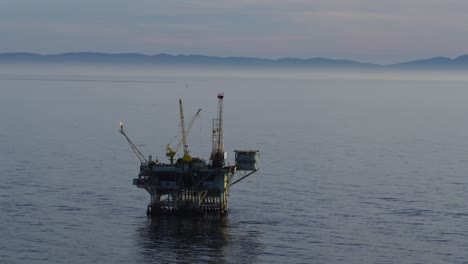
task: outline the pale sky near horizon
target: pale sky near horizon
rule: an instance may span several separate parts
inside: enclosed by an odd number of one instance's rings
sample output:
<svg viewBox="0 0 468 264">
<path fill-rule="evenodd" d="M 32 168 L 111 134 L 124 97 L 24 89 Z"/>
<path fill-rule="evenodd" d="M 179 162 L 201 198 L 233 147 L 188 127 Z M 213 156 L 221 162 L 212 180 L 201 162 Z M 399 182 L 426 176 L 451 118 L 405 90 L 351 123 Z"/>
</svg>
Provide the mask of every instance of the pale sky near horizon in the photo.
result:
<svg viewBox="0 0 468 264">
<path fill-rule="evenodd" d="M 339 59 L 350 59 L 363 62 L 390 63 L 441 56 L 454 57 L 468 53 L 468 0 L 244 0 L 30 0 L 0 0 L 0 52 L 31 52 L 43 54 L 54 54 L 66 52 L 91 51 L 112 53 L 175 54 L 197 54 L 217 56 L 243 56 L 267 58 L 297 57 L 302 58 L 324 57 Z"/>
</svg>

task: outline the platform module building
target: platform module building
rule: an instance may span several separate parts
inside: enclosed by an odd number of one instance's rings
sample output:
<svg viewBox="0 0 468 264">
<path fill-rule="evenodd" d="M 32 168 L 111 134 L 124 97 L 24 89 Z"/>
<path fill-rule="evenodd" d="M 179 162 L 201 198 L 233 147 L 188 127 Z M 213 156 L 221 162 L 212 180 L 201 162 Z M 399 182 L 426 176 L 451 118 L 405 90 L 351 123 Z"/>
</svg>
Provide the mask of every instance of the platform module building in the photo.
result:
<svg viewBox="0 0 468 264">
<path fill-rule="evenodd" d="M 217 97 L 218 101 L 217 117 L 213 119 L 212 136 L 212 150 L 208 163 L 204 160 L 190 155 L 187 144 L 187 135 L 195 120 L 199 115 L 200 109 L 185 128 L 182 100 L 179 100 L 181 136 L 181 140 L 175 147 L 167 146 L 166 155 L 169 160 L 168 164 L 160 163 L 156 160 L 152 160 L 151 156 L 147 159 L 125 133 L 121 122 L 119 132 L 125 137 L 141 163 L 138 177 L 133 180 L 133 184 L 146 190 L 151 197 L 147 210 L 148 215 L 176 214 L 189 215 L 218 214 L 222 215 L 228 212 L 228 195 L 231 187 L 259 170 L 259 150 L 235 150 L 235 166 L 226 166 L 226 152 L 224 146 L 223 113 L 223 103 L 224 95 L 220 93 Z M 175 160 L 175 155 L 181 146 L 183 146 L 183 156 Z"/>
</svg>

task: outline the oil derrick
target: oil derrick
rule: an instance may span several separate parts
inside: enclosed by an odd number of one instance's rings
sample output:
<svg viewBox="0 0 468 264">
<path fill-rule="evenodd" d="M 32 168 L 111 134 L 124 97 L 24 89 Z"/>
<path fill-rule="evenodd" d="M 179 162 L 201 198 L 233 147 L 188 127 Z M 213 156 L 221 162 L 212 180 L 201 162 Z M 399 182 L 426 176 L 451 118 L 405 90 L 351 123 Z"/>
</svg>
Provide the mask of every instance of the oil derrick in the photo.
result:
<svg viewBox="0 0 468 264">
<path fill-rule="evenodd" d="M 210 159 L 211 159 L 213 168 L 221 168 L 224 166 L 225 156 L 224 144 L 223 139 L 224 141 L 223 118 L 223 103 L 224 93 L 218 93 L 217 97 L 218 99 L 217 118 L 213 119 L 212 142 L 212 151 Z"/>
</svg>

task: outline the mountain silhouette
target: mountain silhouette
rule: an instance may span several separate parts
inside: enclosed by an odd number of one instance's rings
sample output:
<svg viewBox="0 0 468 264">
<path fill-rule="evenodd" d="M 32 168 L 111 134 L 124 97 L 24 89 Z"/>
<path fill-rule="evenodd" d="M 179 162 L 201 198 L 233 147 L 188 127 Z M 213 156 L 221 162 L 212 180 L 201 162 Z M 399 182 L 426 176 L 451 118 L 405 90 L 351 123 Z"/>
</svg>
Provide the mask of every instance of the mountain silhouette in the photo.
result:
<svg viewBox="0 0 468 264">
<path fill-rule="evenodd" d="M 76 52 L 59 54 L 45 55 L 23 52 L 15 53 L 0 53 L 0 63 L 4 64 L 7 63 L 55 63 L 78 64 L 117 64 L 156 65 L 166 66 L 177 65 L 236 66 L 301 67 L 326 68 L 372 69 L 468 69 L 468 55 L 463 55 L 453 59 L 442 57 L 436 57 L 428 59 L 419 60 L 387 65 L 383 65 L 368 63 L 364 63 L 351 60 L 345 60 L 322 58 L 311 58 L 307 59 L 293 58 L 270 59 L 247 57 L 222 57 L 198 55 L 173 55 L 165 54 L 147 55 L 135 53 L 122 53 L 114 54 L 94 52 Z"/>
</svg>

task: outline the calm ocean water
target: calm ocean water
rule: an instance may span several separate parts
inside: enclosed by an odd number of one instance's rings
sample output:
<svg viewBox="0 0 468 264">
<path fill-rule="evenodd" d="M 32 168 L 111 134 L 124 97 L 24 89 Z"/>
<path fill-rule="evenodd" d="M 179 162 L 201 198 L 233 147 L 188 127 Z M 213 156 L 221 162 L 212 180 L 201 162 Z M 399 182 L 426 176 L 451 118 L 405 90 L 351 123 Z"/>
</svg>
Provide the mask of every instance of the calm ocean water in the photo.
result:
<svg viewBox="0 0 468 264">
<path fill-rule="evenodd" d="M 282 71 L 256 71 L 149 69 L 93 67 L 0 66 L 0 73 L 0 263 L 332 263 L 468 263 L 468 78 L 456 74 L 376 73 L 337 73 Z M 230 213 L 225 219 L 193 219 L 170 217 L 147 219 L 145 211 L 150 195 L 131 184 L 138 171 L 138 161 L 118 131 L 118 122 L 123 121 L 130 136 L 145 153 L 164 159 L 164 148 L 178 133 L 178 99 L 182 97 L 187 117 L 202 108 L 202 116 L 192 130 L 188 144 L 193 155 L 207 158 L 210 150 L 211 119 L 215 116 L 217 91 L 225 91 L 225 137 L 227 149 L 261 149 L 261 171 L 234 187 L 230 194 Z"/>
</svg>

